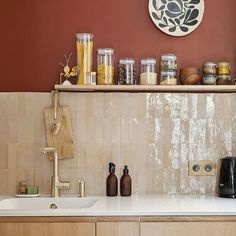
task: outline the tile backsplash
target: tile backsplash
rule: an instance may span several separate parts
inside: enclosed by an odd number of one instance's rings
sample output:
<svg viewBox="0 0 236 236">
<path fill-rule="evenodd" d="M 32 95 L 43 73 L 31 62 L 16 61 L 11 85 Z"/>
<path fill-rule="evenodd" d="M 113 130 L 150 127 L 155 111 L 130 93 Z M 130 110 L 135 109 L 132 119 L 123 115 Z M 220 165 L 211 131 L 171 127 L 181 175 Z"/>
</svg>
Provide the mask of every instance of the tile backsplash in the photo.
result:
<svg viewBox="0 0 236 236">
<path fill-rule="evenodd" d="M 62 194 L 77 194 L 77 180 L 82 179 L 86 181 L 86 194 L 105 194 L 105 184 L 108 171 L 108 163 L 112 161 L 116 164 L 118 179 L 121 175 L 123 166 L 128 164 L 133 183 L 133 193 L 146 194 L 160 193 L 171 194 L 215 194 L 217 176 L 198 177 L 188 176 L 188 160 L 214 160 L 219 164 L 219 159 L 227 155 L 236 155 L 236 149 L 236 94 L 180 94 L 168 93 L 164 94 L 150 93 L 60 93 L 60 104 L 70 106 L 76 159 L 61 160 L 59 164 L 60 178 L 65 181 L 71 181 L 71 189 Z M 50 177 L 52 173 L 52 162 L 40 153 L 40 149 L 46 145 L 44 124 L 43 109 L 52 105 L 51 93 L 0 93 L 0 177 L 1 181 L 0 194 L 15 194 L 19 180 L 26 180 L 28 184 L 39 185 L 41 193 L 50 194 Z"/>
</svg>

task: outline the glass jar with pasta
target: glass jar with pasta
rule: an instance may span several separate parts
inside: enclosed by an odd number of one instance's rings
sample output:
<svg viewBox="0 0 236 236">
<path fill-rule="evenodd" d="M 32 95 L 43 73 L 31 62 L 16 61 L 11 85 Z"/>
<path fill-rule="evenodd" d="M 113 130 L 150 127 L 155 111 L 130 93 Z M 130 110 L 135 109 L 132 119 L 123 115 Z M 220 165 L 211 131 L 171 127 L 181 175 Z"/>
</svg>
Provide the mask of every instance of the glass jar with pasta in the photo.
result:
<svg viewBox="0 0 236 236">
<path fill-rule="evenodd" d="M 93 54 L 93 41 L 94 35 L 86 33 L 77 33 L 76 36 L 77 59 L 78 79 L 77 84 L 80 85 L 85 85 L 90 83 L 87 80 L 87 74 L 88 72 L 92 72 Z"/>
<path fill-rule="evenodd" d="M 97 50 L 97 84 L 100 85 L 111 85 L 115 84 L 114 77 L 114 50 L 110 48 L 101 48 Z"/>
</svg>

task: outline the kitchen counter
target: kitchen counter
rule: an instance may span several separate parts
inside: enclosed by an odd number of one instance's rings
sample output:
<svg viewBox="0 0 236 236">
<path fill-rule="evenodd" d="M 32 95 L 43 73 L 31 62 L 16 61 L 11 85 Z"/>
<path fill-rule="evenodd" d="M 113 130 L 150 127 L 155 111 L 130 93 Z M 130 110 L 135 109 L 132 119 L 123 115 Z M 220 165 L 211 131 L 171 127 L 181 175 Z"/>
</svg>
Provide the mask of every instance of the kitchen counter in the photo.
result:
<svg viewBox="0 0 236 236">
<path fill-rule="evenodd" d="M 84 207 L 79 207 L 75 205 L 82 200 L 81 198 L 63 197 L 59 199 L 45 197 L 33 198 L 28 198 L 0 197 L 0 216 L 187 216 L 226 216 L 236 216 L 236 199 L 231 199 L 221 198 L 210 196 L 204 196 L 174 195 L 135 195 L 131 197 L 108 197 L 94 196 L 86 197 L 83 201 L 88 202 L 88 206 Z M 60 202 L 66 200 L 69 204 L 67 208 L 65 204 L 60 210 L 60 203 L 58 203 L 58 209 L 50 209 L 50 205 L 56 203 L 57 199 Z M 46 200 L 47 206 L 40 208 L 40 202 Z M 26 202 L 27 206 L 23 207 Z"/>
</svg>

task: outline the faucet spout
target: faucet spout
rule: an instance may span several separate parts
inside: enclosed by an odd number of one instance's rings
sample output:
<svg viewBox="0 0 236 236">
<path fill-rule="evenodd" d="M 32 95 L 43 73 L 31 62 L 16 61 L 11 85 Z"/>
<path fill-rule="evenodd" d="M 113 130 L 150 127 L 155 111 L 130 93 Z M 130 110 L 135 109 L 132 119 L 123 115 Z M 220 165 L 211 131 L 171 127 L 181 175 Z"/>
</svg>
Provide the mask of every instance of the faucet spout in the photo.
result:
<svg viewBox="0 0 236 236">
<path fill-rule="evenodd" d="M 67 191 L 70 187 L 70 183 L 68 182 L 62 182 L 59 180 L 58 169 L 58 160 L 59 162 L 58 154 L 56 150 L 56 148 L 52 147 L 47 147 L 43 149 L 43 152 L 44 154 L 49 153 L 53 153 L 54 155 L 54 162 L 53 171 L 53 175 L 51 179 L 51 196 L 54 197 L 59 197 L 60 195 L 60 190 L 62 189 L 66 189 Z"/>
</svg>

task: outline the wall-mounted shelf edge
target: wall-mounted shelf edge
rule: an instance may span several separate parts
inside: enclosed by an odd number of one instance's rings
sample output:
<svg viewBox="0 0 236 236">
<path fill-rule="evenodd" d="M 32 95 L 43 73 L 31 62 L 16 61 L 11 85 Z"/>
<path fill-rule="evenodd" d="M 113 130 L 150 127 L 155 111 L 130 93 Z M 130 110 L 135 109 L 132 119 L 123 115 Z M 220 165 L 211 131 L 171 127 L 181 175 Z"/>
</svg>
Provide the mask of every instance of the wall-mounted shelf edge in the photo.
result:
<svg viewBox="0 0 236 236">
<path fill-rule="evenodd" d="M 130 92 L 128 93 L 137 92 L 151 93 L 160 92 L 171 92 L 176 93 L 174 92 L 191 93 L 236 93 L 236 85 L 166 85 L 168 86 L 160 85 L 55 85 L 55 89 L 62 92 Z"/>
</svg>

